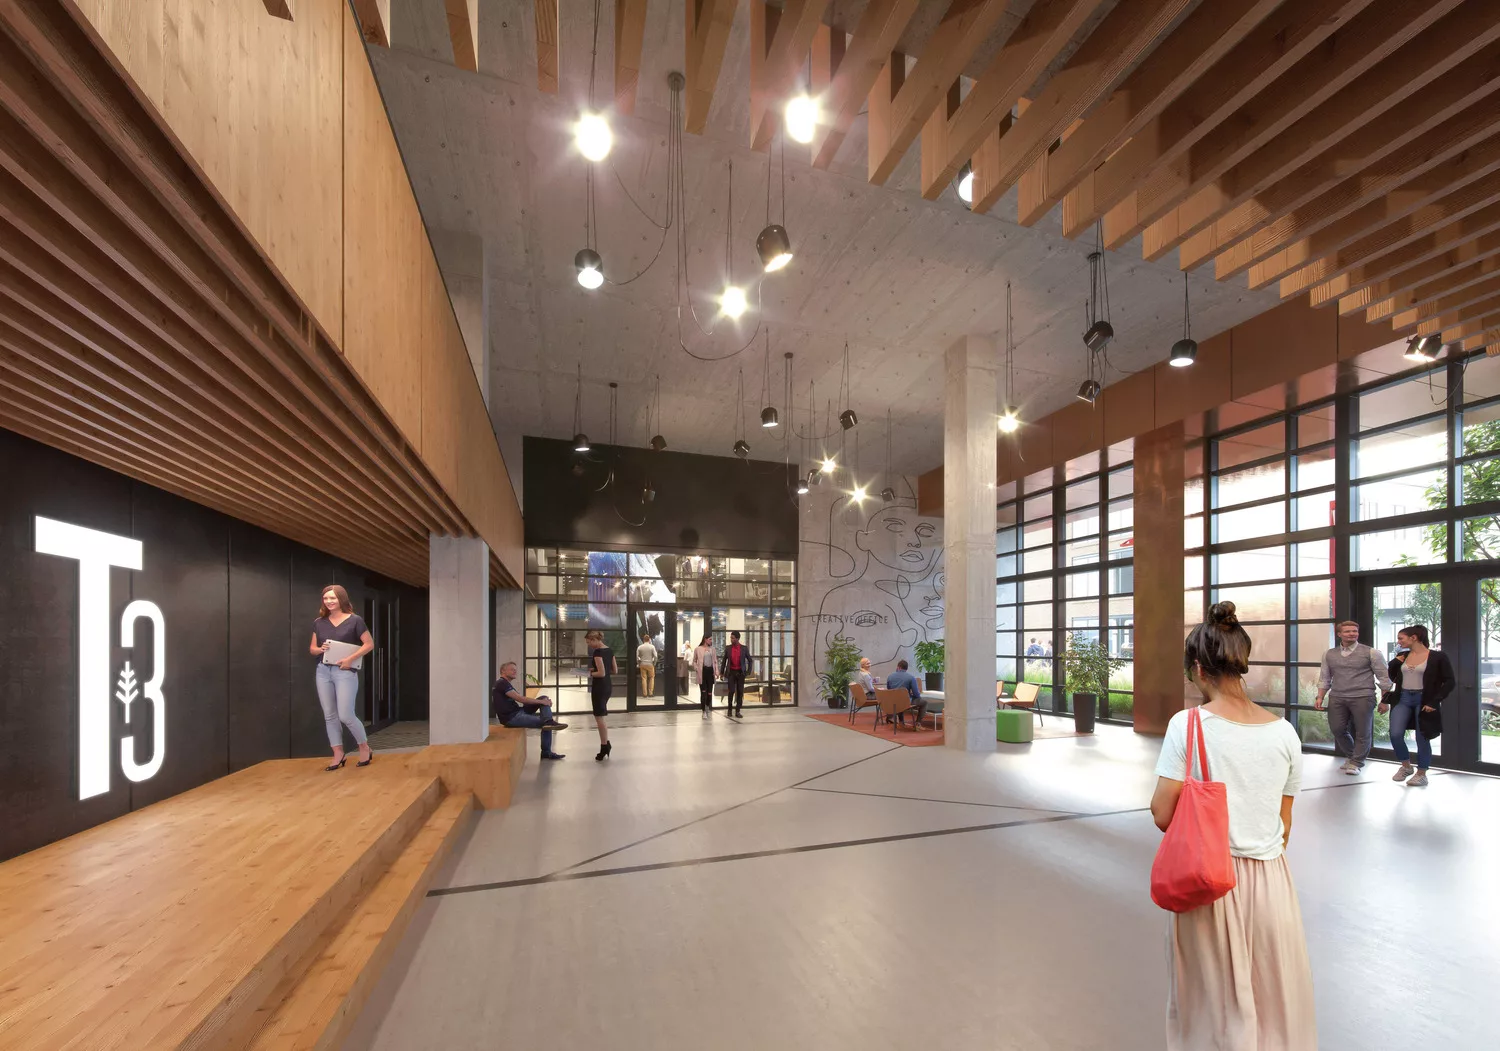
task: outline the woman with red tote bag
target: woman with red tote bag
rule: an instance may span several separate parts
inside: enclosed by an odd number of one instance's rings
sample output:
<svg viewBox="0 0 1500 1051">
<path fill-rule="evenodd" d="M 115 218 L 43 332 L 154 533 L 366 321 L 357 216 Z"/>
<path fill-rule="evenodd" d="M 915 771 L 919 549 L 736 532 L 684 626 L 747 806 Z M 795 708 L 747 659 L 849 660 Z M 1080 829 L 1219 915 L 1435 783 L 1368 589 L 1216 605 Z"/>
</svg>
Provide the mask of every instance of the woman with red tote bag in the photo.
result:
<svg viewBox="0 0 1500 1051">
<path fill-rule="evenodd" d="M 1170 990 L 1167 1017 L 1168 1051 L 1317 1051 L 1317 1037 L 1312 982 L 1298 900 L 1284 853 L 1290 831 L 1292 805 L 1301 777 L 1301 742 L 1291 724 L 1249 699 L 1242 677 L 1248 672 L 1251 644 L 1231 602 L 1214 604 L 1207 620 L 1188 635 L 1184 656 L 1185 673 L 1205 699 L 1197 709 L 1177 713 L 1169 723 L 1157 769 L 1159 779 L 1150 810 L 1163 832 L 1171 826 L 1188 777 L 1221 783 L 1226 805 L 1232 884 L 1215 854 L 1223 849 L 1212 817 L 1215 786 L 1184 808 L 1184 817 L 1198 833 L 1196 844 L 1177 843 L 1153 873 L 1153 894 L 1174 911 L 1169 918 Z M 1188 829 L 1180 825 L 1173 839 L 1181 839 Z M 1190 759 L 1189 727 L 1194 731 Z"/>
</svg>

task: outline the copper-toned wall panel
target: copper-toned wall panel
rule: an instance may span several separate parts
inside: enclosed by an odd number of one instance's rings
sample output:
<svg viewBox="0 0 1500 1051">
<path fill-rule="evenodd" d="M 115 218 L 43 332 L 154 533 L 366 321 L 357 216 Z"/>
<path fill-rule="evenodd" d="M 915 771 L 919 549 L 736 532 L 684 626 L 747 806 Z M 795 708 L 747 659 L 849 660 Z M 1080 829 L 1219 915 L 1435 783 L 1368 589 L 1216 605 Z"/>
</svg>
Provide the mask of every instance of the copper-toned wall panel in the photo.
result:
<svg viewBox="0 0 1500 1051">
<path fill-rule="evenodd" d="M 1156 371 L 1164 366 L 1156 366 L 1130 375 L 1106 388 L 1101 398 L 1103 410 L 1103 445 L 1110 445 L 1150 430 L 1155 426 L 1156 406 Z"/>
<path fill-rule="evenodd" d="M 944 508 L 943 468 L 939 467 L 918 477 L 917 501 L 919 514 L 923 516 L 942 517 Z"/>
<path fill-rule="evenodd" d="M 1154 368 L 1155 384 L 1156 423 L 1160 426 L 1180 420 L 1190 413 L 1207 410 L 1231 399 L 1231 340 L 1228 332 L 1200 342 L 1196 363 L 1192 367 L 1179 369 L 1165 366 Z"/>
<path fill-rule="evenodd" d="M 1020 432 L 1019 453 L 1014 468 L 1018 476 L 1028 474 L 1053 464 L 1056 460 L 1053 453 L 1054 415 L 1031 424 L 1024 425 Z"/>
<path fill-rule="evenodd" d="M 1230 331 L 1232 358 L 1232 397 L 1239 398 L 1273 385 L 1282 384 L 1292 377 L 1337 360 L 1337 312 L 1330 309 L 1314 310 L 1304 298 L 1298 297 L 1236 326 Z"/>
<path fill-rule="evenodd" d="M 1184 458 L 1183 425 L 1178 422 L 1136 437 L 1134 456 L 1135 485 L 1134 506 L 1134 726 L 1137 732 L 1163 734 L 1170 716 L 1182 708 L 1182 626 L 1184 585 L 1183 504 Z"/>
<path fill-rule="evenodd" d="M 1366 352 L 1393 342 L 1398 337 L 1388 321 L 1371 323 L 1364 320 L 1364 311 L 1337 317 L 1337 356 L 1341 360 L 1357 357 Z"/>
<path fill-rule="evenodd" d="M 1058 463 L 1101 448 L 1104 443 L 1105 406 L 1100 402 L 1093 405 L 1077 401 L 1053 414 L 1053 438 L 1052 459 Z"/>
</svg>

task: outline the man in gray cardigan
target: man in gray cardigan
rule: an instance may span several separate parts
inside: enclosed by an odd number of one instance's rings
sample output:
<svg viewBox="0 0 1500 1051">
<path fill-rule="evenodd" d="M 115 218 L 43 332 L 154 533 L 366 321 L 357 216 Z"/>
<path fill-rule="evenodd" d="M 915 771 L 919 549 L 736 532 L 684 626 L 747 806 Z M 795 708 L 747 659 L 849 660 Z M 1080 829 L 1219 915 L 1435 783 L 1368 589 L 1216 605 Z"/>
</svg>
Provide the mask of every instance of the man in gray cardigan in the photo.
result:
<svg viewBox="0 0 1500 1051">
<path fill-rule="evenodd" d="M 1352 776 L 1358 773 L 1370 751 L 1373 733 L 1373 714 L 1377 699 L 1376 686 L 1382 694 L 1393 689 L 1386 662 L 1374 649 L 1359 642 L 1360 627 L 1357 622 L 1346 620 L 1335 625 L 1339 644 L 1323 655 L 1315 707 L 1324 709 L 1324 697 L 1328 696 L 1328 719 L 1336 753 L 1346 759 L 1341 771 Z"/>
</svg>

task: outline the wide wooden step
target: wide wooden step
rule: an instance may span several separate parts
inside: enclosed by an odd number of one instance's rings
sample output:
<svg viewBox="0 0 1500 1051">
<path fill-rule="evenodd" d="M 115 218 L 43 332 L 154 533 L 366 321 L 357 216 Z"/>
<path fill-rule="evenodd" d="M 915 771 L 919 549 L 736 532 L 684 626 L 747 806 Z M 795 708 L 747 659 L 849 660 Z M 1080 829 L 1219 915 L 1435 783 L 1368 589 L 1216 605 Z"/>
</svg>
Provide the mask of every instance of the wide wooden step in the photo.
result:
<svg viewBox="0 0 1500 1051">
<path fill-rule="evenodd" d="M 307 1051 L 339 1047 L 409 923 L 432 880 L 474 810 L 474 797 L 463 791 L 446 797 L 363 901 L 356 905 L 342 924 L 334 924 L 299 972 L 288 976 L 262 1008 L 263 1025 L 250 1047 L 255 1051 Z"/>
</svg>

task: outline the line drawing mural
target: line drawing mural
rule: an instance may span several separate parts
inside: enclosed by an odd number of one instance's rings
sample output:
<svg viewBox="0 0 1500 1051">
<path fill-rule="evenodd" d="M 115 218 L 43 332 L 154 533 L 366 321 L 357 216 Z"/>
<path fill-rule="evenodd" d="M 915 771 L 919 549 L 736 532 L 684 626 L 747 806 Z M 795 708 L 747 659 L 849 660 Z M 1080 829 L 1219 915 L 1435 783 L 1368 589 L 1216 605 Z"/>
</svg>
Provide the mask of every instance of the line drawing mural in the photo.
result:
<svg viewBox="0 0 1500 1051">
<path fill-rule="evenodd" d="M 822 669 L 824 653 L 831 639 L 841 632 L 850 637 L 880 676 L 894 669 L 898 658 L 911 660 L 916 642 L 941 640 L 944 630 L 944 576 L 941 521 L 918 516 L 915 494 L 908 479 L 900 479 L 904 494 L 894 501 L 860 509 L 844 493 L 830 490 L 805 519 L 803 570 L 803 652 L 809 659 L 811 673 L 801 680 L 811 686 Z"/>
</svg>

